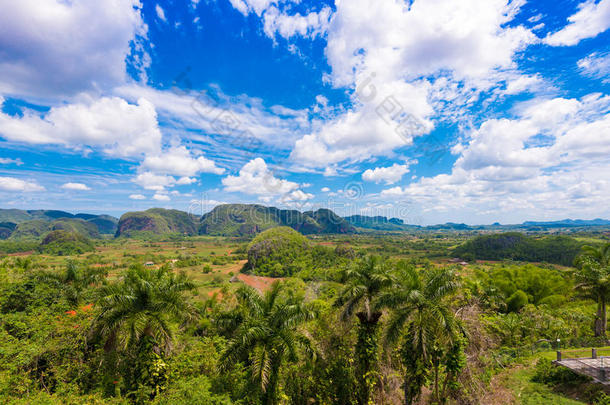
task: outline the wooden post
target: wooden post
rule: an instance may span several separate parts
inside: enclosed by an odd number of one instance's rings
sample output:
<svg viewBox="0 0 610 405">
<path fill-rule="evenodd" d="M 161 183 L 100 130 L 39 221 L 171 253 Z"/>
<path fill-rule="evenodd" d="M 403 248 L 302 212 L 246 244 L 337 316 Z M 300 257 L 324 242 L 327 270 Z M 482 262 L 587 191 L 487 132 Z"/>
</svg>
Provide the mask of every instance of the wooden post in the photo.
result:
<svg viewBox="0 0 610 405">
<path fill-rule="evenodd" d="M 557 361 L 561 361 L 562 360 L 562 356 L 561 351 L 557 351 L 556 354 L 557 352 Z"/>
<path fill-rule="evenodd" d="M 592 359 L 597 359 L 597 350 L 596 348 L 592 348 Z"/>
</svg>

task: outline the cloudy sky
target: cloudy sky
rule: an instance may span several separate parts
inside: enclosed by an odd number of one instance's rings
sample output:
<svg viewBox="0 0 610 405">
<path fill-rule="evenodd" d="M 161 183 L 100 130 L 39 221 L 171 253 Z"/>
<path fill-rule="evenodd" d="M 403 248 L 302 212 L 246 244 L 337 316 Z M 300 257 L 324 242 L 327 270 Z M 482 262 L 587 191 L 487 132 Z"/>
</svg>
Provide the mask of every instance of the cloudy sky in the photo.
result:
<svg viewBox="0 0 610 405">
<path fill-rule="evenodd" d="M 0 0 L 0 206 L 4 208 L 41 208 L 114 214 L 157 206 L 203 213 L 220 202 L 251 202 L 303 210 L 326 206 L 340 213 L 396 216 L 415 224 L 453 222 L 482 223 L 610 216 L 610 0 L 573 1 L 569 0 L 329 0 L 156 0 Z"/>
</svg>

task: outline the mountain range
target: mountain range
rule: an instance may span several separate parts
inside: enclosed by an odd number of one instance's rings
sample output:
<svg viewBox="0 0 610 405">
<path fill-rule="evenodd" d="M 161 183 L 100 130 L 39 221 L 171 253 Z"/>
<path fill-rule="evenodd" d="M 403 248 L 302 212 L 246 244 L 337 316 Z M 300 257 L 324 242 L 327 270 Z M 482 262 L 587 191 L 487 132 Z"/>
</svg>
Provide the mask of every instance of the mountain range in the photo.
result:
<svg viewBox="0 0 610 405">
<path fill-rule="evenodd" d="M 256 234 L 273 227 L 288 226 L 304 234 L 346 234 L 358 232 L 453 231 L 484 230 L 506 231 L 511 230 L 547 230 L 555 228 L 610 227 L 610 220 L 598 219 L 591 220 L 527 221 L 521 224 L 505 225 L 497 223 L 490 225 L 470 225 L 455 223 L 449 223 L 426 226 L 407 224 L 401 219 L 382 216 L 356 215 L 341 217 L 328 209 L 302 212 L 254 204 L 222 204 L 202 216 L 197 216 L 183 211 L 159 208 L 152 208 L 145 211 L 126 212 L 120 219 L 111 216 L 82 213 L 75 214 L 58 210 L 34 210 L 0 209 L 0 239 L 40 239 L 50 232 L 56 230 L 64 230 L 81 234 L 90 238 L 96 238 L 103 234 L 127 237 L 146 235 L 180 234 L 185 235 L 245 236 Z"/>
</svg>

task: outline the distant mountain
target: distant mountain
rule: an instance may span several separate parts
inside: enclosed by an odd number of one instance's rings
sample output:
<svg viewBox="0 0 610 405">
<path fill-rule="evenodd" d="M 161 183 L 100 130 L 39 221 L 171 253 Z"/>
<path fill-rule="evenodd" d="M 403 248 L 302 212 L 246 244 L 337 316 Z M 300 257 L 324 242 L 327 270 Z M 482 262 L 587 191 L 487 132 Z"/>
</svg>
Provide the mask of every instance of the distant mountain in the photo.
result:
<svg viewBox="0 0 610 405">
<path fill-rule="evenodd" d="M 88 237 L 94 238 L 99 237 L 99 234 L 115 234 L 118 219 L 108 215 L 87 214 L 83 213 L 75 214 L 58 210 L 30 210 L 8 209 L 0 209 L 0 239 L 6 239 L 10 237 L 13 239 L 26 238 L 39 238 L 44 236 L 48 232 L 59 229 L 66 230 L 70 232 L 76 232 Z"/>
<path fill-rule="evenodd" d="M 145 211 L 131 212 L 122 215 L 119 220 L 115 237 L 123 236 L 128 237 L 143 235 L 178 234 L 187 235 L 197 235 L 198 231 L 198 217 L 182 211 L 157 208 L 152 208 Z"/>
<path fill-rule="evenodd" d="M 610 220 L 606 220 L 597 218 L 599 219 L 587 220 L 577 220 L 567 219 L 556 221 L 527 221 L 522 223 L 521 225 L 527 227 L 535 226 L 540 227 L 575 227 L 598 226 L 610 226 Z"/>
<path fill-rule="evenodd" d="M 322 209 L 302 213 L 296 210 L 286 210 L 254 204 L 224 204 L 216 207 L 208 213 L 202 216 L 199 229 L 200 234 L 231 236 L 241 236 L 255 234 L 276 226 L 288 226 L 304 234 L 343 233 L 351 233 L 356 231 L 351 224 L 328 209 Z"/>
<path fill-rule="evenodd" d="M 60 230 L 81 235 L 90 238 L 100 238 L 100 233 L 96 224 L 79 218 L 61 218 L 51 221 L 37 219 L 23 222 L 16 224 L 14 230 L 6 237 L 12 239 L 40 239 L 44 237 L 49 233 L 53 231 Z"/>
<path fill-rule="evenodd" d="M 406 231 L 419 228 L 421 226 L 404 224 L 403 220 L 396 218 L 388 218 L 384 216 L 375 216 L 354 215 L 343 218 L 348 222 L 355 227 L 367 229 L 390 231 Z"/>
</svg>

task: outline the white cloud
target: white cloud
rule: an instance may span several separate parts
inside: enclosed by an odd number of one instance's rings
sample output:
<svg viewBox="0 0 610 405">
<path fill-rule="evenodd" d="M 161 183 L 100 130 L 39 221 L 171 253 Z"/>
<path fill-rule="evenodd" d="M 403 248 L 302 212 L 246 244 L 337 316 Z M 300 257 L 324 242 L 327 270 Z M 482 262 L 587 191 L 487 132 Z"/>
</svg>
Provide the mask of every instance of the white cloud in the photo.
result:
<svg viewBox="0 0 610 405">
<path fill-rule="evenodd" d="M 133 101 L 144 98 L 152 103 L 158 113 L 176 128 L 193 129 L 222 137 L 222 141 L 218 145 L 219 149 L 241 153 L 247 152 L 268 144 L 275 149 L 281 148 L 288 149 L 309 124 L 307 110 L 291 110 L 289 115 L 280 115 L 263 106 L 262 100 L 246 96 L 229 97 L 214 88 L 212 92 L 218 97 L 212 98 L 205 93 L 185 90 L 165 91 L 138 85 L 130 85 L 116 88 L 115 92 L 128 100 Z M 206 141 L 211 141 L 210 137 L 206 137 Z M 234 159 L 236 153 L 230 153 Z M 282 109 L 283 113 L 289 109 Z"/>
<path fill-rule="evenodd" d="M 296 36 L 307 37 L 312 38 L 321 35 L 327 30 L 329 24 L 332 11 L 329 7 L 324 7 L 318 12 L 313 11 L 306 15 L 297 14 L 291 15 L 280 11 L 277 7 L 273 6 L 266 10 L 264 17 L 264 32 L 271 38 L 275 38 L 276 33 L 287 39 Z"/>
<path fill-rule="evenodd" d="M 22 0 L 18 1 L 0 0 L 0 50 L 0 93 L 27 96 L 38 99 L 42 97 L 55 97 L 61 95 L 73 95 L 83 91 L 103 89 L 124 82 L 126 78 L 126 57 L 131 53 L 130 44 L 138 37 L 146 37 L 146 26 L 141 18 L 139 0 L 110 0 L 106 1 L 90 0 L 71 1 L 53 0 Z"/>
<path fill-rule="evenodd" d="M 610 53 L 600 54 L 595 52 L 581 59 L 577 62 L 577 66 L 581 69 L 582 74 L 594 78 L 601 79 L 605 83 L 610 83 Z"/>
<path fill-rule="evenodd" d="M 275 177 L 273 173 L 268 167 L 264 160 L 260 158 L 255 158 L 243 166 L 238 176 L 228 176 L 222 179 L 225 191 L 232 192 L 241 192 L 246 194 L 267 196 L 287 194 L 298 189 L 299 184 L 283 179 Z"/>
<path fill-rule="evenodd" d="M 181 176 L 194 176 L 200 173 L 207 173 L 222 174 L 225 170 L 222 168 L 218 168 L 212 160 L 206 159 L 203 155 L 193 156 L 192 152 L 184 146 L 174 146 L 158 155 L 150 156 L 146 156 L 141 165 L 143 169 L 156 173 L 160 173 L 165 174 Z"/>
<path fill-rule="evenodd" d="M 144 200 L 147 198 L 144 195 L 140 194 L 133 194 L 129 195 L 129 198 L 133 200 Z"/>
<path fill-rule="evenodd" d="M 158 192 L 154 194 L 152 198 L 155 200 L 160 201 L 170 201 L 170 197 L 166 194 L 165 194 Z"/>
<path fill-rule="evenodd" d="M 17 192 L 31 192 L 44 191 L 45 188 L 34 181 L 26 181 L 12 177 L 0 177 L 0 190 L 6 191 Z"/>
<path fill-rule="evenodd" d="M 295 190 L 290 192 L 289 192 L 281 196 L 280 201 L 281 203 L 302 202 L 312 199 L 314 196 L 313 194 L 304 192 L 301 190 Z"/>
<path fill-rule="evenodd" d="M 164 10 L 159 4 L 156 4 L 155 9 L 158 18 L 165 22 L 167 22 L 167 21 Z"/>
<path fill-rule="evenodd" d="M 610 28 L 610 0 L 601 0 L 597 2 L 593 0 L 588 0 L 578 5 L 578 11 L 568 18 L 569 23 L 563 28 L 555 33 L 549 34 L 543 41 L 552 46 L 570 46 L 578 44 L 581 40 L 594 37 Z"/>
<path fill-rule="evenodd" d="M 326 187 L 322 187 L 321 190 L 321 191 L 326 193 L 330 192 L 330 188 Z"/>
<path fill-rule="evenodd" d="M 519 77 L 514 60 L 515 54 L 538 39 L 527 27 L 510 25 L 523 2 L 503 0 L 445 0 L 429 1 L 417 0 L 408 5 L 401 1 L 389 0 L 351 0 L 337 3 L 328 28 L 326 54 L 331 71 L 327 78 L 333 86 L 353 89 L 353 107 L 329 120 L 313 123 L 313 129 L 296 142 L 290 158 L 297 162 L 315 167 L 347 161 L 360 161 L 376 155 L 386 155 L 396 148 L 411 145 L 414 137 L 427 133 L 434 127 L 430 117 L 444 104 L 453 109 L 472 102 L 477 93 L 504 83 L 509 93 L 531 90 L 540 79 L 536 76 Z"/>
<path fill-rule="evenodd" d="M 14 159 L 10 158 L 0 158 L 0 164 L 14 164 L 19 166 L 23 165 L 23 161 L 22 160 L 18 158 Z"/>
<path fill-rule="evenodd" d="M 151 172 L 144 172 L 137 175 L 133 180 L 135 183 L 148 190 L 162 191 L 167 187 L 173 186 L 176 182 L 175 178 L 171 176 L 162 175 L 158 175 Z"/>
<path fill-rule="evenodd" d="M 504 94 L 511 95 L 522 93 L 522 92 L 534 90 L 540 88 L 544 82 L 540 75 L 536 74 L 537 75 L 520 75 L 513 80 L 508 81 Z"/>
<path fill-rule="evenodd" d="M 401 179 L 403 175 L 409 172 L 409 165 L 407 164 L 402 165 L 395 163 L 389 167 L 380 167 L 372 169 L 367 169 L 362 175 L 363 180 L 378 183 L 384 180 L 386 184 L 391 184 L 395 183 Z"/>
<path fill-rule="evenodd" d="M 62 189 L 78 191 L 84 191 L 91 190 L 91 188 L 87 186 L 88 185 L 81 183 L 77 183 L 70 182 L 63 184 L 61 187 Z"/>
<path fill-rule="evenodd" d="M 431 212 L 449 212 L 455 217 L 459 215 L 479 217 L 484 214 L 497 218 L 527 209 L 528 216 L 542 218 L 572 215 L 580 217 L 608 213 L 607 200 L 610 195 L 610 181 L 606 178 L 610 168 L 610 162 L 607 158 L 610 154 L 610 96 L 591 94 L 580 99 L 536 99 L 516 108 L 519 117 L 512 119 L 489 119 L 472 132 L 467 140 L 453 151 L 459 155 L 450 173 L 429 177 L 423 177 L 403 188 L 395 187 L 382 191 L 380 198 L 405 197 L 420 204 Z"/>
<path fill-rule="evenodd" d="M 139 99 L 137 104 L 130 104 L 118 97 L 105 97 L 86 103 L 73 104 L 52 108 L 42 118 L 37 111 L 26 110 L 22 117 L 0 113 L 0 136 L 10 141 L 34 144 L 56 144 L 83 151 L 88 147 L 100 148 L 108 155 L 121 157 L 136 156 L 147 153 L 155 153 L 160 149 L 161 135 L 157 122 L 155 107 L 145 99 Z"/>
</svg>

